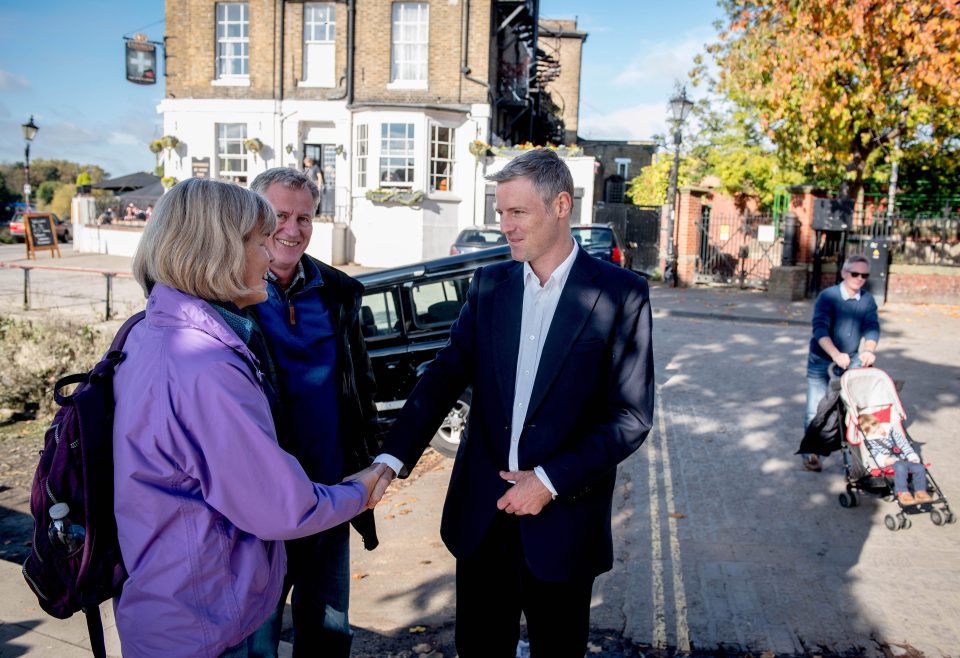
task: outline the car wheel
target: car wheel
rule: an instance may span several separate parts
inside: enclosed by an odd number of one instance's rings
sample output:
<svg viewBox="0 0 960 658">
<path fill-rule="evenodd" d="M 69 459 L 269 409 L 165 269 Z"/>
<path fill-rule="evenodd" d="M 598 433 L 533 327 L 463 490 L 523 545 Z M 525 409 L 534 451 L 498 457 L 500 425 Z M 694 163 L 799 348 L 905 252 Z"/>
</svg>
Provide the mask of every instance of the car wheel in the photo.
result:
<svg viewBox="0 0 960 658">
<path fill-rule="evenodd" d="M 473 394 L 469 389 L 462 394 L 457 402 L 450 411 L 431 441 L 431 446 L 446 457 L 452 458 L 456 456 L 466 426 Z"/>
<path fill-rule="evenodd" d="M 69 230 L 64 231 L 62 242 L 63 241 L 64 243 L 68 243 L 72 242 L 72 238 L 71 233 Z"/>
</svg>

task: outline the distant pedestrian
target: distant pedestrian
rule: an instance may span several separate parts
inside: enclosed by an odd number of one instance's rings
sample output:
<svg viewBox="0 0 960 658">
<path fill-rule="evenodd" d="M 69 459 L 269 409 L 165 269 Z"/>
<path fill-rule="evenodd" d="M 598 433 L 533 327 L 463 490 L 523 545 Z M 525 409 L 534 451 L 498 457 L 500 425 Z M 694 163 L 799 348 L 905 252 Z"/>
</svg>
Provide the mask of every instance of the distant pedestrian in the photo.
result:
<svg viewBox="0 0 960 658">
<path fill-rule="evenodd" d="M 816 415 L 819 404 L 827 393 L 830 377 L 829 369 L 833 366 L 841 370 L 872 366 L 875 361 L 880 332 L 877 305 L 872 295 L 863 288 L 870 274 L 870 261 L 860 254 L 847 259 L 841 270 L 842 282 L 821 292 L 816 301 L 812 319 L 813 334 L 810 342 L 807 363 L 807 385 L 804 424 L 805 432 Z M 820 471 L 822 467 L 819 457 L 811 453 L 801 453 L 803 468 L 812 471 Z"/>
</svg>

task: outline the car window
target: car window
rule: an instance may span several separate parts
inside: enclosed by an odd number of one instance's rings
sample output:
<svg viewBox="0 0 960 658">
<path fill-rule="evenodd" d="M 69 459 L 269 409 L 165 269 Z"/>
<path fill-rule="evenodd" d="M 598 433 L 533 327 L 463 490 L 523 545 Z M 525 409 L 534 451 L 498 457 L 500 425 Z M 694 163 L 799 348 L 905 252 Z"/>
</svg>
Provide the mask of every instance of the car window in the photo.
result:
<svg viewBox="0 0 960 658">
<path fill-rule="evenodd" d="M 400 319 L 397 309 L 397 291 L 390 290 L 368 293 L 363 296 L 360 314 L 360 322 L 363 335 L 366 338 L 395 335 L 400 333 Z"/>
<path fill-rule="evenodd" d="M 476 230 L 464 230 L 457 239 L 457 243 L 468 244 L 474 244 L 480 246 L 494 246 L 506 244 L 506 237 L 499 230 L 486 230 L 482 231 Z"/>
<path fill-rule="evenodd" d="M 572 233 L 574 237 L 584 248 L 603 247 L 608 247 L 612 246 L 613 236 L 611 231 L 607 229 L 596 229 L 589 228 L 585 229 L 573 229 Z"/>
<path fill-rule="evenodd" d="M 450 325 L 459 315 L 460 309 L 464 302 L 472 275 L 468 275 L 459 278 L 418 284 L 412 287 L 411 294 L 415 323 L 419 328 L 429 328 Z"/>
</svg>

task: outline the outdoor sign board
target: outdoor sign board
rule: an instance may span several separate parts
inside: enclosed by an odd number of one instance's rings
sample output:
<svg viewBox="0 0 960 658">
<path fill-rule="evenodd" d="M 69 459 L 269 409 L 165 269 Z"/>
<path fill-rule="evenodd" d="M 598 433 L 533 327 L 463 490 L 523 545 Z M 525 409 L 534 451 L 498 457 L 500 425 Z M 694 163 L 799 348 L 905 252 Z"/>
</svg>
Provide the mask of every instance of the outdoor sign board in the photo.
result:
<svg viewBox="0 0 960 658">
<path fill-rule="evenodd" d="M 49 250 L 53 256 L 60 258 L 60 254 L 54 221 L 54 216 L 50 213 L 25 213 L 23 217 L 27 252 L 27 257 L 36 259 L 36 252 L 40 250 Z"/>
<path fill-rule="evenodd" d="M 151 85 L 156 83 L 157 55 L 155 44 L 140 40 L 126 40 L 125 47 L 126 77 L 128 81 L 138 84 Z"/>
<path fill-rule="evenodd" d="M 194 157 L 191 161 L 192 176 L 195 178 L 203 178 L 205 179 L 210 177 L 210 157 L 198 158 Z"/>
</svg>

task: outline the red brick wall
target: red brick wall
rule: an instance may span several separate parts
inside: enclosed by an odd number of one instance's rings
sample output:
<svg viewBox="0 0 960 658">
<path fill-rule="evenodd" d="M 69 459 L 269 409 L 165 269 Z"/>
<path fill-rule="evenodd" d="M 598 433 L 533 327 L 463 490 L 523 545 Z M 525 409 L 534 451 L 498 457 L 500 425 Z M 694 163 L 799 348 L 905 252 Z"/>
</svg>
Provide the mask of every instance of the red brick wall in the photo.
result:
<svg viewBox="0 0 960 658">
<path fill-rule="evenodd" d="M 960 268 L 955 268 L 920 266 L 894 266 L 888 277 L 887 301 L 905 303 L 924 303 L 960 305 Z"/>
</svg>

